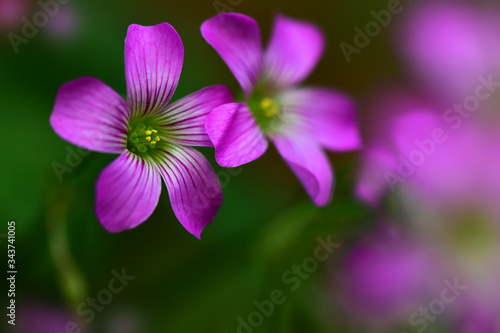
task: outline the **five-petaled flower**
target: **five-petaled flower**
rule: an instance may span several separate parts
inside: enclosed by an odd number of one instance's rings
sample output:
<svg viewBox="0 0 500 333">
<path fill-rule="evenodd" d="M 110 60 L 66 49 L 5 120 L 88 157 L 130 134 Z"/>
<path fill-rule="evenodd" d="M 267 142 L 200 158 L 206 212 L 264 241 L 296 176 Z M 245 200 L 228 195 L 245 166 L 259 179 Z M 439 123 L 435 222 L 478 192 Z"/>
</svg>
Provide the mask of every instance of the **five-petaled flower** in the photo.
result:
<svg viewBox="0 0 500 333">
<path fill-rule="evenodd" d="M 149 27 L 134 25 L 129 27 L 125 43 L 125 61 L 127 88 L 127 101 L 102 82 L 93 78 L 81 78 L 66 84 L 59 90 L 50 122 L 53 128 L 64 139 L 76 145 L 98 152 L 121 154 L 99 176 L 96 186 L 96 214 L 103 226 L 110 232 L 118 232 L 136 227 L 150 216 L 158 203 L 163 178 L 167 188 L 174 213 L 185 228 L 199 238 L 204 227 L 212 221 L 222 201 L 222 191 L 218 178 L 208 160 L 199 152 L 189 146 L 213 146 L 204 127 L 207 114 L 217 106 L 232 102 L 233 98 L 230 91 L 225 86 L 211 86 L 196 92 L 168 105 L 178 83 L 182 67 L 184 51 L 181 39 L 173 27 L 166 23 Z"/>
<path fill-rule="evenodd" d="M 338 151 L 348 151 L 358 149 L 361 144 L 355 109 L 352 100 L 344 94 L 328 88 L 297 88 L 298 84 L 312 71 L 324 51 L 324 39 L 320 30 L 312 24 L 294 20 L 280 15 L 276 19 L 272 36 L 266 52 L 262 51 L 260 31 L 256 21 L 245 15 L 234 13 L 224 13 L 211 18 L 202 25 L 201 30 L 206 41 L 213 46 L 227 64 L 240 84 L 245 94 L 245 101 L 241 103 L 228 103 L 213 110 L 207 118 L 206 125 L 207 132 L 214 145 L 217 163 L 225 167 L 235 167 L 255 160 L 267 150 L 269 138 L 297 176 L 316 205 L 325 205 L 330 201 L 333 190 L 333 171 L 323 148 Z"/>
</svg>

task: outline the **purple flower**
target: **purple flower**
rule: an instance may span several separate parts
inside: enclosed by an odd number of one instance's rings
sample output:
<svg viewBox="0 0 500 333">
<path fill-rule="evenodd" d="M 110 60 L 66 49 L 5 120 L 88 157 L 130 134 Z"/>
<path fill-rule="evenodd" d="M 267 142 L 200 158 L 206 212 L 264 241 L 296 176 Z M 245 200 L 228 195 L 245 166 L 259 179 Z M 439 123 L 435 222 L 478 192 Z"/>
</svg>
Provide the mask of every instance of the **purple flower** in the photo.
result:
<svg viewBox="0 0 500 333">
<path fill-rule="evenodd" d="M 368 128 L 366 148 L 363 154 L 357 189 L 358 195 L 367 202 L 390 213 L 405 217 L 405 225 L 409 226 L 415 235 L 439 260 L 440 265 L 436 271 L 447 277 L 457 276 L 468 285 L 467 296 L 486 309 L 498 309 L 498 278 L 500 274 L 498 255 L 500 248 L 500 211 L 498 204 L 500 197 L 498 139 L 498 126 L 489 116 L 487 125 L 479 114 L 464 120 L 456 127 L 446 121 L 443 110 L 439 105 L 414 94 L 392 88 L 368 103 L 371 107 L 368 113 L 374 119 L 368 119 L 373 126 Z M 496 332 L 495 313 L 472 309 L 461 300 L 455 304 L 460 318 L 459 327 L 452 332 Z M 349 275 L 346 275 L 346 281 L 357 281 Z M 389 205 L 382 207 L 387 196 Z M 383 123 L 375 123 L 379 119 L 384 119 Z M 384 290 L 383 295 L 387 298 L 388 292 Z M 372 257 L 367 262 L 376 262 Z M 358 288 L 356 292 L 366 293 Z M 377 276 L 371 272 L 368 276 Z M 396 188 L 397 192 L 389 193 Z M 393 253 L 403 253 L 399 250 Z"/>
<path fill-rule="evenodd" d="M 365 323 L 382 322 L 389 323 L 394 320 L 406 319 L 408 315 L 421 305 L 428 295 L 433 293 L 431 285 L 437 277 L 435 273 L 436 268 L 430 256 L 422 246 L 402 231 L 388 223 L 383 223 L 364 239 L 352 247 L 338 267 L 335 267 L 334 279 L 335 283 L 334 296 L 343 310 L 349 315 L 354 317 Z"/>
<path fill-rule="evenodd" d="M 75 328 L 71 331 L 87 332 L 87 330 L 82 329 L 83 325 L 79 325 L 76 323 L 77 319 L 71 312 L 64 308 L 53 306 L 45 303 L 32 301 L 20 301 L 18 317 L 24 319 L 16 321 L 15 329 L 8 332 L 27 333 L 52 332 L 64 332 L 69 324 Z"/>
<path fill-rule="evenodd" d="M 22 23 L 21 19 L 28 9 L 28 3 L 24 0 L 0 0 L 0 30 L 5 30 L 14 28 Z"/>
<path fill-rule="evenodd" d="M 451 98 L 453 102 L 473 93 L 478 84 L 478 77 L 498 73 L 500 69 L 500 41 L 497 36 L 500 31 L 499 17 L 500 16 L 498 5 L 461 2 L 445 0 L 416 2 L 414 8 L 408 11 L 400 26 L 397 30 L 397 47 L 406 62 L 408 62 L 412 71 L 429 91 Z"/>
<path fill-rule="evenodd" d="M 421 148 L 429 146 L 428 141 L 437 129 L 442 129 L 442 136 L 446 138 L 445 125 L 440 118 L 439 109 L 435 104 L 401 89 L 390 87 L 377 92 L 375 97 L 370 99 L 367 105 L 370 105 L 368 123 L 365 147 L 361 159 L 356 190 L 358 197 L 375 206 L 380 205 L 386 195 L 402 187 L 407 187 L 414 185 L 422 187 L 427 180 L 421 176 L 432 159 L 438 156 L 433 151 L 443 148 L 433 141 L 434 146 L 429 148 L 429 156 L 425 155 L 426 160 L 422 162 Z M 443 169 L 443 174 L 450 173 L 448 169 Z"/>
<path fill-rule="evenodd" d="M 454 331 L 460 333 L 492 333 L 500 331 L 500 322 L 498 319 L 498 302 L 498 298 L 491 304 L 483 304 L 474 300 L 468 300 L 468 303 L 461 305 L 461 313 L 458 313 L 454 327 Z"/>
<path fill-rule="evenodd" d="M 429 208 L 433 207 L 441 211 L 463 207 L 466 205 L 495 208 L 500 197 L 500 178 L 498 174 L 500 163 L 500 157 L 495 146 L 498 141 L 497 125 L 484 126 L 483 122 L 471 117 L 460 122 L 449 123 L 445 115 L 451 111 L 433 101 L 402 89 L 390 88 L 378 93 L 377 97 L 369 101 L 368 123 L 372 125 L 367 128 L 365 149 L 362 154 L 356 190 L 358 197 L 374 206 L 379 206 L 389 194 L 402 195 Z"/>
<path fill-rule="evenodd" d="M 61 6 L 59 10 L 55 16 L 51 18 L 47 25 L 48 31 L 47 31 L 50 38 L 62 40 L 70 37 L 74 35 L 79 30 L 80 26 L 80 16 L 81 14 L 79 10 L 73 6 L 65 5 L 67 6 Z"/>
<path fill-rule="evenodd" d="M 199 238 L 204 227 L 212 221 L 222 201 L 222 191 L 217 177 L 212 167 L 203 155 L 189 146 L 213 146 L 204 129 L 206 115 L 215 107 L 232 101 L 232 95 L 225 86 L 211 86 L 196 92 L 168 105 L 178 83 L 183 61 L 183 47 L 180 37 L 171 25 L 163 23 L 152 27 L 133 25 L 129 27 L 125 44 L 125 62 L 127 86 L 127 102 L 108 86 L 96 79 L 86 77 L 68 83 L 59 90 L 51 120 L 52 127 L 61 137 L 74 144 L 98 152 L 121 154 L 100 174 L 96 187 L 96 213 L 103 226 L 110 232 L 118 232 L 136 227 L 150 216 L 158 203 L 161 187 L 161 176 L 165 182 L 175 215 L 187 230 Z"/>
<path fill-rule="evenodd" d="M 245 102 L 227 104 L 214 109 L 209 115 L 206 122 L 207 133 L 214 144 L 217 162 L 223 167 L 235 167 L 255 160 L 267 150 L 268 144 L 267 138 L 273 142 L 279 152 L 300 180 L 310 196 L 317 205 L 326 205 L 332 196 L 333 175 L 331 167 L 323 148 L 340 151 L 354 150 L 360 147 L 360 139 L 357 126 L 357 119 L 352 100 L 345 95 L 329 88 L 298 88 L 297 84 L 304 80 L 315 66 L 323 52 L 324 46 L 324 37 L 317 27 L 311 24 L 294 20 L 281 15 L 276 18 L 274 29 L 267 51 L 263 53 L 259 28 L 255 20 L 242 14 L 226 13 L 211 18 L 202 25 L 201 30 L 204 37 L 216 50 L 227 64 L 240 84 L 245 94 Z"/>
</svg>

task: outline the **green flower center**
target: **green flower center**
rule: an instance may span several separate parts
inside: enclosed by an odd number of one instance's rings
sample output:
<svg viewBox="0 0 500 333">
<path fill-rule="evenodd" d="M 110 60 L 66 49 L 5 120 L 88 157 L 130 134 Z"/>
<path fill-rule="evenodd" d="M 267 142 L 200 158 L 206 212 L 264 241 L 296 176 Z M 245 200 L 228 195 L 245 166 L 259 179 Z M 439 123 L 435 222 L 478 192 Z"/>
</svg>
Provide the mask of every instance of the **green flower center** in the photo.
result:
<svg viewBox="0 0 500 333">
<path fill-rule="evenodd" d="M 127 149 L 131 152 L 137 155 L 142 156 L 149 154 L 150 151 L 156 149 L 160 142 L 160 135 L 157 128 L 160 128 L 154 124 L 150 121 L 143 119 L 137 119 L 136 121 L 132 120 L 129 124 L 128 131 Z"/>
<path fill-rule="evenodd" d="M 276 132 L 283 123 L 282 115 L 283 115 L 281 106 L 279 104 L 275 99 L 268 97 L 251 96 L 247 103 L 247 104 L 255 119 L 258 124 L 264 133 L 269 133 Z"/>
</svg>

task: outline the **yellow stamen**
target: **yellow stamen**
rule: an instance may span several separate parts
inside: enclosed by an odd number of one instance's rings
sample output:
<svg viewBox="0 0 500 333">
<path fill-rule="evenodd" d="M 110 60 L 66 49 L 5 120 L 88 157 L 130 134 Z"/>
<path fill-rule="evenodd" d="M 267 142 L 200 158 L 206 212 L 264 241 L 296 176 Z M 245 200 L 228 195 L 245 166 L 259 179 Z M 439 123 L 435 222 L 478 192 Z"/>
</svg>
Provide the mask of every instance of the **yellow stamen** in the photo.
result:
<svg viewBox="0 0 500 333">
<path fill-rule="evenodd" d="M 270 118 L 275 116 L 279 114 L 280 113 L 280 109 L 277 103 L 273 99 L 269 98 L 263 98 L 260 104 L 261 108 L 264 112 L 265 116 Z"/>
<path fill-rule="evenodd" d="M 268 117 L 272 117 L 278 114 L 279 114 L 279 109 L 276 105 L 271 108 L 270 108 L 265 111 L 265 115 Z"/>
<path fill-rule="evenodd" d="M 270 98 L 264 98 L 261 102 L 261 106 L 263 109 L 267 109 L 271 107 L 275 104 L 273 100 Z"/>
<path fill-rule="evenodd" d="M 158 135 L 157 136 L 158 131 L 151 126 L 144 123 L 139 123 L 135 125 L 128 124 L 128 137 L 127 148 L 129 151 L 142 156 L 141 152 L 142 153 L 147 153 L 149 149 L 156 149 L 157 143 L 160 139 Z"/>
</svg>

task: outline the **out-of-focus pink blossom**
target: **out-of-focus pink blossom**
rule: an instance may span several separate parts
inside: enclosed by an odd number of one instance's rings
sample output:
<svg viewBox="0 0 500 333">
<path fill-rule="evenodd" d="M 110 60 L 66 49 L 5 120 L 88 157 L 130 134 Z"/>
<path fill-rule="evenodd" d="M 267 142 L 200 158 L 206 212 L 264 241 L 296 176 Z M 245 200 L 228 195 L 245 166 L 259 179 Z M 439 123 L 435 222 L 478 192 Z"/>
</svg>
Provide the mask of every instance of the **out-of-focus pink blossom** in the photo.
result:
<svg viewBox="0 0 500 333">
<path fill-rule="evenodd" d="M 76 316 L 71 314 L 68 310 L 38 302 L 31 302 L 29 303 L 19 304 L 15 328 L 12 332 L 19 333 L 62 332 L 66 332 L 68 327 L 73 326 L 72 330 L 76 332 L 79 328 L 84 333 L 83 327 L 78 324 Z"/>
<path fill-rule="evenodd" d="M 500 8 L 490 5 L 482 5 L 455 1 L 429 1 L 419 2 L 405 12 L 401 25 L 397 30 L 397 46 L 412 73 L 431 91 L 441 98 L 455 99 L 473 93 L 479 76 L 494 73 L 500 74 Z"/>
<path fill-rule="evenodd" d="M 404 323 L 410 313 L 423 304 L 429 294 L 434 271 L 432 262 L 423 249 L 400 231 L 389 225 L 383 225 L 368 237 L 351 248 L 336 272 L 337 279 L 335 293 L 342 307 L 350 316 L 362 318 L 363 324 L 378 324 L 401 320 Z"/>
<path fill-rule="evenodd" d="M 469 287 L 466 293 L 478 303 L 490 308 L 495 308 L 499 298 L 498 278 L 500 274 L 500 261 L 497 256 L 500 251 L 500 180 L 500 153 L 498 149 L 499 135 L 497 124 L 484 124 L 474 117 L 464 120 L 461 126 L 455 128 L 446 122 L 439 104 L 397 89 L 390 89 L 378 95 L 371 105 L 370 116 L 374 119 L 383 119 L 383 124 L 367 130 L 367 148 L 363 154 L 357 190 L 359 196 L 378 208 L 387 197 L 396 198 L 400 216 L 404 216 L 416 239 L 423 240 L 431 252 L 437 253 L 449 267 L 445 270 L 440 268 L 442 275 L 459 276 Z M 471 317 L 469 325 L 482 325 L 498 315 L 495 311 L 492 317 Z M 460 301 L 454 304 L 456 313 L 462 313 L 468 303 Z M 440 133 L 440 140 L 434 139 L 436 130 Z M 450 315 L 454 321 L 460 315 Z"/>
<path fill-rule="evenodd" d="M 21 18 L 26 14 L 28 7 L 26 0 L 0 0 L 0 29 L 3 30 L 13 29 L 22 24 Z"/>
<path fill-rule="evenodd" d="M 379 93 L 370 103 L 369 118 L 364 150 L 361 159 L 361 164 L 356 191 L 359 197 L 373 205 L 379 205 L 386 194 L 393 191 L 401 185 L 406 185 L 419 177 L 419 168 L 413 166 L 412 161 L 420 162 L 415 152 L 419 151 L 420 143 L 427 138 L 432 136 L 436 129 L 444 127 L 437 111 L 438 107 L 423 99 L 414 96 L 400 89 L 390 88 Z"/>
<path fill-rule="evenodd" d="M 79 13 L 74 6 L 65 5 L 60 7 L 58 12 L 55 16 L 51 18 L 47 26 L 49 35 L 54 38 L 65 38 L 69 37 L 75 33 L 79 26 Z"/>
<path fill-rule="evenodd" d="M 403 221 L 417 243 L 424 243 L 427 250 L 439 257 L 440 266 L 423 267 L 422 274 L 426 276 L 456 277 L 467 285 L 464 295 L 450 305 L 441 319 L 451 325 L 452 332 L 469 333 L 487 333 L 500 332 L 499 311 L 500 289 L 498 285 L 500 274 L 500 175 L 500 126 L 497 115 L 500 109 L 494 85 L 485 84 L 485 77 L 500 83 L 500 15 L 498 9 L 490 5 L 482 5 L 455 1 L 427 1 L 416 4 L 412 10 L 407 10 L 397 34 L 400 50 L 419 84 L 418 89 L 390 88 L 378 93 L 368 104 L 365 138 L 365 149 L 362 155 L 356 192 L 360 198 L 379 209 L 389 201 L 385 214 Z M 384 256 L 370 248 L 372 254 L 363 256 L 358 244 L 349 255 L 343 272 L 346 282 L 359 287 L 355 290 L 345 283 L 343 289 L 351 295 L 346 303 L 353 309 L 368 313 L 362 318 L 375 318 L 388 326 L 395 316 L 386 316 L 394 290 L 399 290 L 399 279 L 392 285 L 376 287 L 377 276 L 392 273 L 389 263 L 394 263 L 399 278 L 408 272 L 407 261 L 397 262 L 407 252 L 393 248 L 391 255 Z M 373 286 L 363 289 L 362 280 L 354 277 L 366 275 Z M 419 299 L 419 295 L 407 294 L 408 304 Z M 429 297 L 438 297 L 440 292 L 435 290 Z M 383 246 L 391 248 L 393 243 L 386 241 Z M 411 312 L 419 310 L 417 305 Z M 472 109 L 470 103 L 477 103 Z"/>
<path fill-rule="evenodd" d="M 468 304 L 464 304 L 459 315 L 459 320 L 454 324 L 453 332 L 462 333 L 497 333 L 500 329 L 500 321 L 494 307 L 490 307 L 491 305 L 481 304 L 473 301 L 469 301 Z"/>
<path fill-rule="evenodd" d="M 404 193 L 411 194 L 412 198 L 424 201 L 429 205 L 456 206 L 466 203 L 488 204 L 492 209 L 500 199 L 500 152 L 497 148 L 497 143 L 500 138 L 496 126 L 486 127 L 481 124 L 473 117 L 464 120 L 460 127 L 454 127 L 452 123 L 446 121 L 446 109 L 441 105 L 399 89 L 388 89 L 381 93 L 370 103 L 371 107 L 369 113 L 371 127 L 367 129 L 365 149 L 362 155 L 360 169 L 356 191 L 359 197 L 373 205 L 381 204 L 385 196 L 402 189 Z"/>
</svg>

